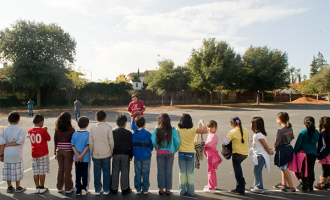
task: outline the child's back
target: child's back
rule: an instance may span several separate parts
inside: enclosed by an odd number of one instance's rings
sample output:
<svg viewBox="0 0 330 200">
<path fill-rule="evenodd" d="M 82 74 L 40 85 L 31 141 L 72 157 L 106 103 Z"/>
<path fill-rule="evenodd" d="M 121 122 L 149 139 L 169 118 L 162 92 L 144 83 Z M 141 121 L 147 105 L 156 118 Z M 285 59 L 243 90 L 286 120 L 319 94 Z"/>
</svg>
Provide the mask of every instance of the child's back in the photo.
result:
<svg viewBox="0 0 330 200">
<path fill-rule="evenodd" d="M 109 125 L 105 122 L 98 122 L 95 126 L 91 128 L 90 135 L 89 140 L 90 138 L 90 150 L 93 157 L 94 158 L 106 158 L 111 156 L 113 149 L 114 146 L 112 129 L 110 125 Z"/>
<path fill-rule="evenodd" d="M 3 129 L 0 135 L 0 145 L 3 145 L 7 143 L 13 143 L 15 142 L 20 145 L 7 147 L 4 150 L 4 162 L 7 163 L 12 163 L 23 162 L 23 145 L 25 141 L 25 134 L 23 129 L 18 125 L 8 125 L 7 127 Z"/>
<path fill-rule="evenodd" d="M 139 160 L 139 161 L 150 160 L 151 158 L 151 152 L 153 148 L 153 146 L 151 140 L 151 133 L 143 128 L 137 131 L 132 135 L 133 149 L 133 153 L 134 159 Z"/>
</svg>

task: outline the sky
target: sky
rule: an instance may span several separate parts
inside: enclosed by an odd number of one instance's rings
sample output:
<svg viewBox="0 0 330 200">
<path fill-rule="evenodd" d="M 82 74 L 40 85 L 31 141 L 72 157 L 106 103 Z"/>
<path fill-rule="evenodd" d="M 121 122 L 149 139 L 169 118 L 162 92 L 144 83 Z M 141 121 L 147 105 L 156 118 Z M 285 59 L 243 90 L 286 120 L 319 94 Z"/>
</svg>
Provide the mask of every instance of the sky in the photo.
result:
<svg viewBox="0 0 330 200">
<path fill-rule="evenodd" d="M 75 62 L 75 68 L 80 67 L 86 78 L 94 81 L 107 79 L 114 80 L 121 74 L 128 74 L 133 72 L 158 69 L 157 60 L 170 59 L 178 66 L 183 66 L 188 60 L 193 49 L 197 49 L 201 47 L 203 39 L 214 38 L 218 41 L 226 41 L 238 53 L 242 55 L 251 46 L 267 46 L 272 49 L 277 49 L 288 54 L 289 67 L 301 68 L 301 74 L 309 76 L 310 65 L 314 56 L 320 51 L 330 64 L 330 0 L 230 0 L 224 1 L 204 0 L 83 0 L 11 0 L 1 2 L 0 21 L 0 30 L 5 29 L 18 20 L 27 20 L 46 23 L 46 24 L 55 23 L 72 36 L 77 42 Z"/>
</svg>

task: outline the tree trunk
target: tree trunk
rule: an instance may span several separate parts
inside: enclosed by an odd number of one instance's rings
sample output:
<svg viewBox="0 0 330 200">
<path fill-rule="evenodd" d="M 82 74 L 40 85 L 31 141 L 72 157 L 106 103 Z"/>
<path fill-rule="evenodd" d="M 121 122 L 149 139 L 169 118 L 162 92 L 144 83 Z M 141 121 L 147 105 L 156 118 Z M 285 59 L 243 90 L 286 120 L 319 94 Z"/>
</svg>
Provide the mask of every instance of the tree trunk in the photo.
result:
<svg viewBox="0 0 330 200">
<path fill-rule="evenodd" d="M 222 90 L 220 91 L 221 97 L 221 107 L 223 104 L 223 95 Z"/>
<path fill-rule="evenodd" d="M 39 109 L 41 105 L 40 98 L 40 86 L 37 86 L 37 106 Z"/>
<path fill-rule="evenodd" d="M 213 91 L 208 92 L 210 93 L 210 104 L 213 104 Z"/>
<path fill-rule="evenodd" d="M 171 92 L 171 97 L 170 106 L 173 106 L 173 97 L 174 93 L 173 95 L 174 92 Z"/>
<path fill-rule="evenodd" d="M 330 91 L 328 94 L 328 102 L 330 102 Z"/>
<path fill-rule="evenodd" d="M 261 92 L 262 96 L 262 101 L 264 104 L 265 100 L 264 91 Z"/>
<path fill-rule="evenodd" d="M 257 93 L 257 105 L 259 105 L 259 90 Z"/>
</svg>

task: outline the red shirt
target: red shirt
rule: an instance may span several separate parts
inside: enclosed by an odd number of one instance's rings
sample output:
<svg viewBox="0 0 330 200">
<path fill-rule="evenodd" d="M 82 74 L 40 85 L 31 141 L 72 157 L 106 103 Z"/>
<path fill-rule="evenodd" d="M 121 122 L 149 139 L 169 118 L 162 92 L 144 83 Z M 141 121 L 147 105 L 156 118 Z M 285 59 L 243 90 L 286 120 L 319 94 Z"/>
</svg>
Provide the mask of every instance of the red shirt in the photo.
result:
<svg viewBox="0 0 330 200">
<path fill-rule="evenodd" d="M 51 138 L 48 132 L 43 128 L 37 127 L 32 127 L 34 128 L 30 128 L 28 132 L 31 143 L 31 147 L 32 155 L 33 158 L 39 158 L 44 156 L 48 154 L 48 152 L 49 154 L 47 140 L 48 142 Z"/>
<path fill-rule="evenodd" d="M 132 101 L 129 105 L 128 107 L 128 111 L 132 113 L 133 114 L 138 111 L 143 111 L 141 110 L 145 109 L 145 106 L 141 100 L 139 100 L 136 102 Z M 134 120 L 137 116 L 143 116 L 143 113 L 140 114 L 135 116 L 133 116 L 130 118 Z"/>
</svg>

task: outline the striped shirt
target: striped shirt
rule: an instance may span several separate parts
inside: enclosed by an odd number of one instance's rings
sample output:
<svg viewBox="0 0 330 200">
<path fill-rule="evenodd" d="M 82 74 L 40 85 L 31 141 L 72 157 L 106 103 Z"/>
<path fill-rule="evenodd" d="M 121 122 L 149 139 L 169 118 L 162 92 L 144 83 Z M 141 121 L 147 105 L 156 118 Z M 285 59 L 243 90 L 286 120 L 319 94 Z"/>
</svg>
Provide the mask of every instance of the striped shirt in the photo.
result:
<svg viewBox="0 0 330 200">
<path fill-rule="evenodd" d="M 67 131 L 63 131 L 59 132 L 60 131 L 55 131 L 54 138 L 54 144 L 55 142 L 54 149 L 54 154 L 56 154 L 56 151 L 60 149 L 67 150 L 72 150 L 71 144 L 71 140 L 72 136 L 75 131 L 75 129 L 71 128 L 71 129 Z"/>
</svg>

